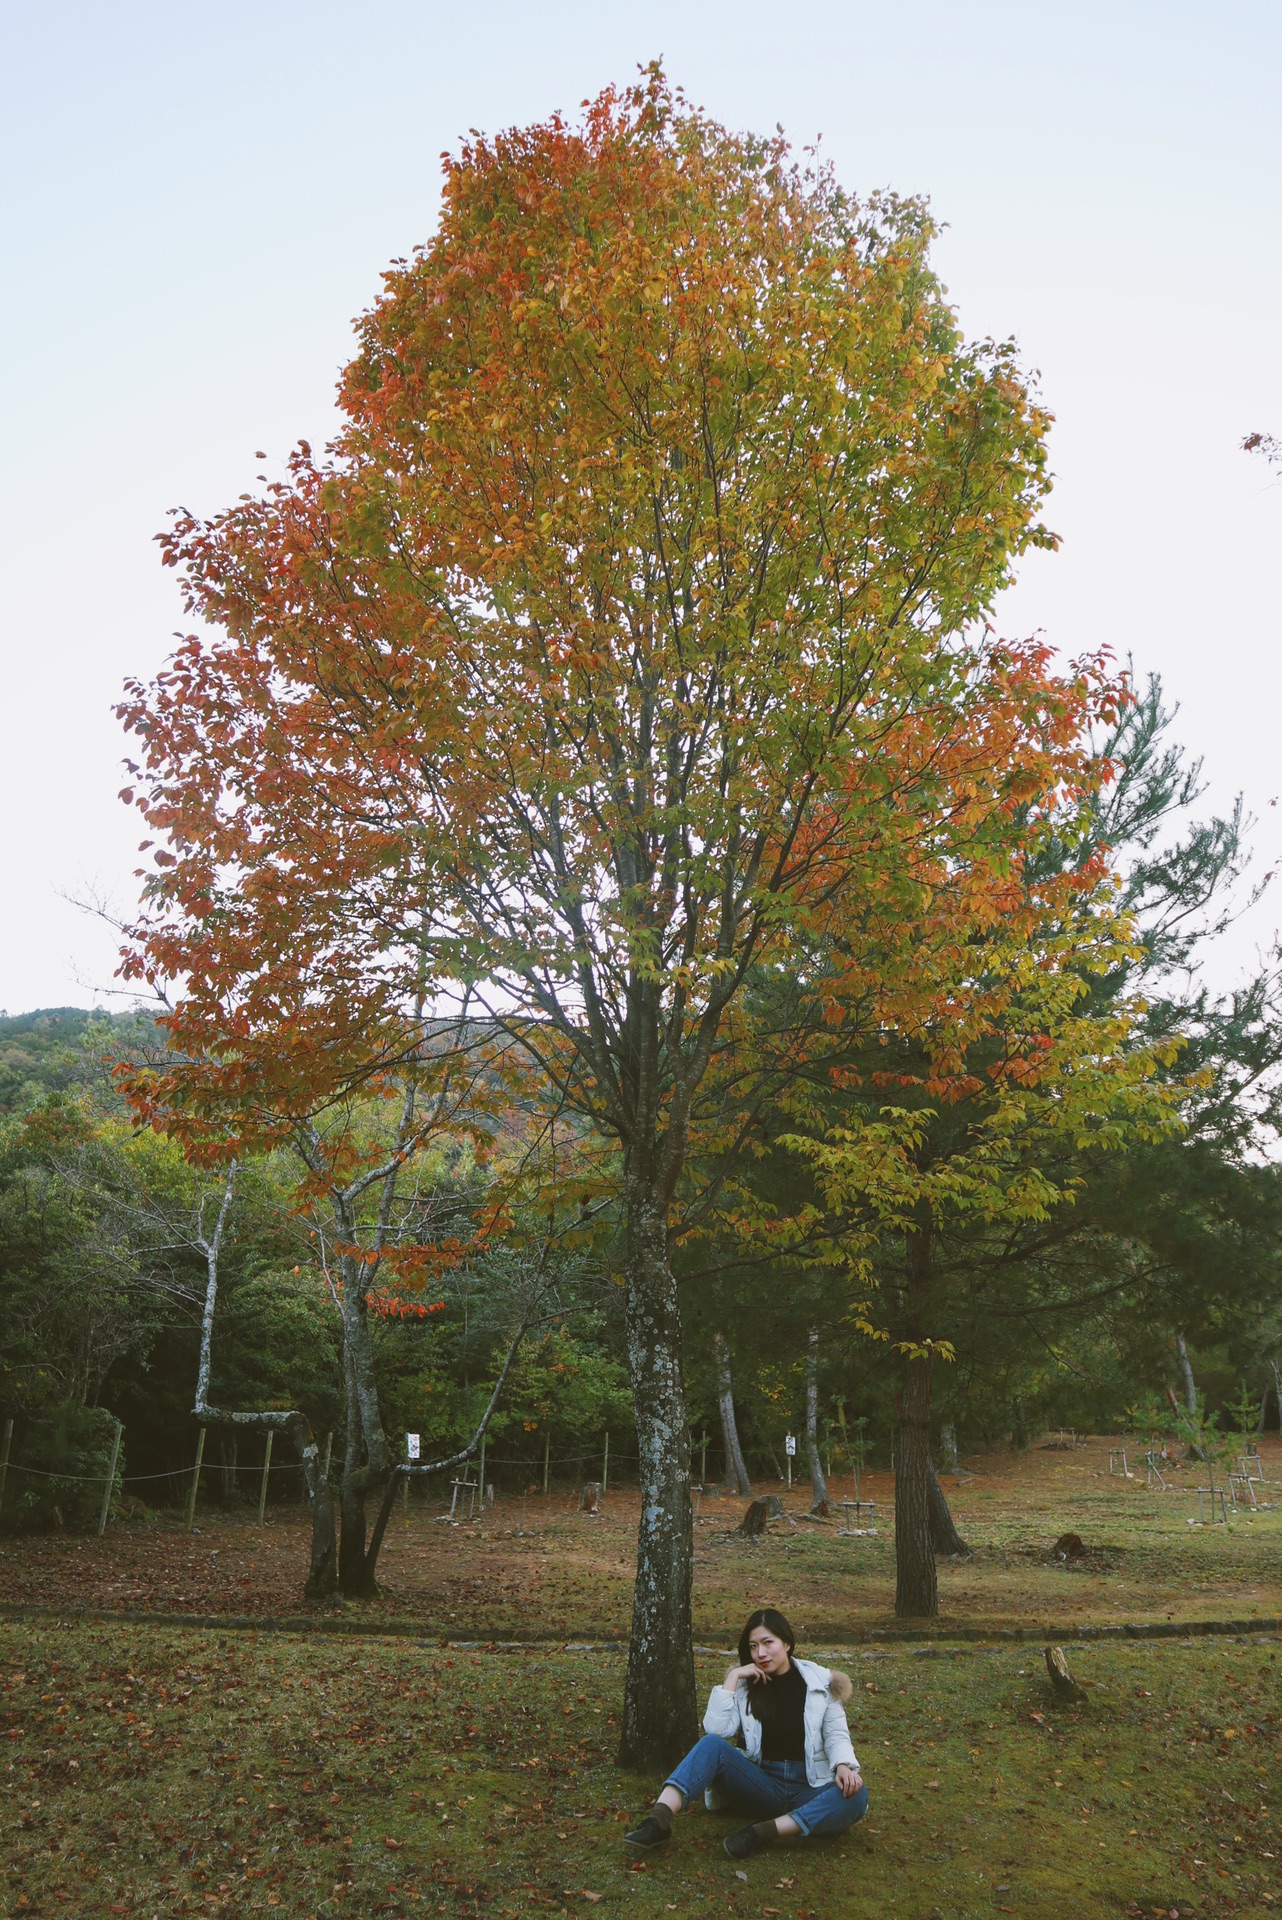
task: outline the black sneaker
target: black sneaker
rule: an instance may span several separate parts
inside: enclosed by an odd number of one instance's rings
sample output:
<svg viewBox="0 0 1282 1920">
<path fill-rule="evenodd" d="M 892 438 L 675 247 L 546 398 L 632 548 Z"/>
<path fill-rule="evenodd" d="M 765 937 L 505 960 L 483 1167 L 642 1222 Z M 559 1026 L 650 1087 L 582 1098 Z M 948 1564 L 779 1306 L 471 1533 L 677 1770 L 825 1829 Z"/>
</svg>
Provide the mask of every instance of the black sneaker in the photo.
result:
<svg viewBox="0 0 1282 1920">
<path fill-rule="evenodd" d="M 746 1859 L 762 1849 L 763 1843 L 754 1826 L 750 1825 L 726 1837 L 723 1842 L 723 1847 L 726 1854 L 735 1859 Z"/>
<path fill-rule="evenodd" d="M 641 1850 L 653 1849 L 671 1839 L 671 1826 L 664 1827 L 657 1818 L 651 1815 L 646 1817 L 636 1829 L 627 1833 L 624 1837 L 625 1843 Z"/>
</svg>

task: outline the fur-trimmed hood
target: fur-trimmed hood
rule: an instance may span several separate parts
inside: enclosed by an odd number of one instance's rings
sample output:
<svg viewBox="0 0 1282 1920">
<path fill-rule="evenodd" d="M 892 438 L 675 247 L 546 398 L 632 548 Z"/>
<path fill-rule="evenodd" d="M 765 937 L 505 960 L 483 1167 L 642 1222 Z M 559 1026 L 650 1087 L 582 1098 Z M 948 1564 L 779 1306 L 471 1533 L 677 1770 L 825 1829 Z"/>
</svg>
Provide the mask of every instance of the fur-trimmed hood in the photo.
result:
<svg viewBox="0 0 1282 1920">
<path fill-rule="evenodd" d="M 853 1694 L 853 1683 L 847 1675 L 836 1670 L 830 1669 L 817 1662 L 793 1655 L 793 1663 L 804 1679 L 809 1691 L 826 1691 L 835 1701 L 844 1706 Z"/>
</svg>

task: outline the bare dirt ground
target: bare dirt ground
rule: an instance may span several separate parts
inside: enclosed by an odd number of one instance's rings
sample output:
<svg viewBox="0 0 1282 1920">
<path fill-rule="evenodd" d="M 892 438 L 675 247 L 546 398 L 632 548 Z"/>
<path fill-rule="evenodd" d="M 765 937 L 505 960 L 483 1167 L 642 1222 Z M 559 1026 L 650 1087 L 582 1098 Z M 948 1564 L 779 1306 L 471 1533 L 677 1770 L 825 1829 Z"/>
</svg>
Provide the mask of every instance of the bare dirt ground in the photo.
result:
<svg viewBox="0 0 1282 1920">
<path fill-rule="evenodd" d="M 1110 1437 L 1092 1437 L 1063 1451 L 1052 1442 L 1023 1453 L 971 1457 L 943 1483 L 971 1557 L 939 1565 L 941 1629 L 1065 1628 L 1118 1623 L 1263 1619 L 1282 1614 L 1282 1438 L 1270 1434 L 1261 1445 L 1264 1473 L 1257 1512 L 1241 1509 L 1228 1526 L 1197 1525 L 1196 1485 L 1206 1483 L 1204 1466 L 1172 1467 L 1165 1493 L 1109 1470 Z M 453 1522 L 417 1489 L 408 1511 L 396 1510 L 380 1563 L 381 1599 L 327 1611 L 353 1625 L 401 1624 L 448 1639 L 612 1639 L 627 1636 L 639 1496 L 628 1488 L 608 1493 L 598 1517 L 578 1513 L 577 1489 L 560 1488 L 550 1494 L 503 1495 L 475 1521 Z M 104 1538 L 60 1534 L 0 1539 L 0 1600 L 11 1605 L 218 1617 L 299 1616 L 308 1540 L 304 1514 L 281 1506 L 260 1530 L 254 1517 L 202 1509 L 191 1535 L 176 1514 L 112 1524 Z M 735 1536 L 746 1502 L 704 1494 L 696 1516 L 695 1630 L 710 1644 L 729 1645 L 747 1608 L 765 1603 L 782 1604 L 808 1644 L 835 1645 L 893 1625 L 894 1549 L 891 1475 L 865 1473 L 862 1494 L 877 1501 L 873 1535 L 843 1536 L 840 1517 L 818 1523 L 807 1518 L 808 1488 L 759 1487 L 782 1494 L 786 1511 L 760 1543 Z M 1065 1532 L 1079 1534 L 1087 1552 L 1065 1563 L 1052 1550 Z M 831 1490 L 836 1501 L 853 1495 L 853 1483 L 839 1480 Z"/>
</svg>

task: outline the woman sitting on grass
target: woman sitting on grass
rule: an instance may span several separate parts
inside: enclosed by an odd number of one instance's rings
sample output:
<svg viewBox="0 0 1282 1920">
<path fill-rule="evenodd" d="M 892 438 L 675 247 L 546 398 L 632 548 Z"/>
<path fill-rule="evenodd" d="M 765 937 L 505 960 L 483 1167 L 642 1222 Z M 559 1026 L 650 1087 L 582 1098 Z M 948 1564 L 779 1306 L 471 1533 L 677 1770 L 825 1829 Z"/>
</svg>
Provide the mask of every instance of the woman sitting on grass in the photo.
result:
<svg viewBox="0 0 1282 1920">
<path fill-rule="evenodd" d="M 783 1614 L 767 1607 L 750 1615 L 739 1641 L 739 1662 L 712 1691 L 704 1718 L 705 1735 L 671 1774 L 649 1815 L 625 1838 L 630 1845 L 647 1850 L 670 1839 L 673 1816 L 702 1791 L 710 1808 L 728 1807 L 755 1816 L 754 1823 L 724 1839 L 725 1852 L 740 1860 L 784 1838 L 839 1833 L 863 1819 L 869 1801 L 851 1741 L 843 1704 L 853 1690 L 846 1676 L 793 1656 L 795 1634 Z"/>
</svg>

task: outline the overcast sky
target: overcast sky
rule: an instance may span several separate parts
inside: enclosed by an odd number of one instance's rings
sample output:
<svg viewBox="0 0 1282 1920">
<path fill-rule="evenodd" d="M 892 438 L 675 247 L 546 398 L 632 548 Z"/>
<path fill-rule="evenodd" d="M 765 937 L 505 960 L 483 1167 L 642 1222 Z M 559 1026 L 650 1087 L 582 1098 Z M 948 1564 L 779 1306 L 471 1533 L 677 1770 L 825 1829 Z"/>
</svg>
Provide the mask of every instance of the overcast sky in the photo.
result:
<svg viewBox="0 0 1282 1920">
<path fill-rule="evenodd" d="M 0 42 L 2 353 L 3 893 L 0 1008 L 110 1002 L 113 941 L 60 897 L 94 889 L 128 911 L 138 824 L 116 801 L 123 744 L 111 711 L 124 677 L 156 672 L 182 619 L 172 578 L 151 542 L 174 504 L 210 512 L 253 486 L 259 447 L 277 462 L 297 438 L 327 439 L 335 374 L 349 353 L 351 320 L 377 293 L 380 269 L 433 230 L 441 153 L 473 127 L 490 130 L 564 109 L 661 54 L 673 80 L 722 121 L 821 142 L 847 187 L 927 193 L 947 228 L 937 258 L 968 332 L 1016 336 L 1054 411 L 1052 524 L 1065 538 L 1059 555 L 1033 557 L 1000 613 L 1008 632 L 1042 629 L 1068 653 L 1106 644 L 1163 676 L 1221 807 L 1241 788 L 1257 816 L 1260 872 L 1282 852 L 1279 728 L 1282 487 L 1237 447 L 1257 427 L 1282 434 L 1282 7 L 1277 2 L 954 0 L 626 3 L 438 4 L 438 0 L 220 0 L 220 5 L 8 2 Z M 1220 960 L 1225 979 L 1282 925 L 1282 877 Z"/>
</svg>

